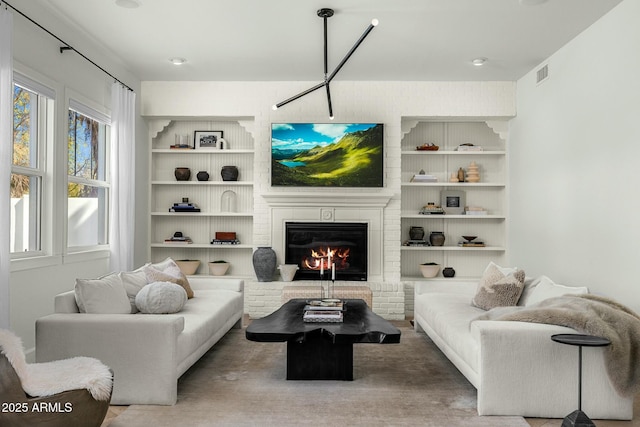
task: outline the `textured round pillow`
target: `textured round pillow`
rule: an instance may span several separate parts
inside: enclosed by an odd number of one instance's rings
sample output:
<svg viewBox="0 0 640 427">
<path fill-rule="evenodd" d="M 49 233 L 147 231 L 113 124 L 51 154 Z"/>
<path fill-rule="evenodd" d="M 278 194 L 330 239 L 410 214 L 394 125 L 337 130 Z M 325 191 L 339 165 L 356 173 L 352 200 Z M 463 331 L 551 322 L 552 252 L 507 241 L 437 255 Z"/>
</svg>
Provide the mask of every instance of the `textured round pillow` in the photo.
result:
<svg viewBox="0 0 640 427">
<path fill-rule="evenodd" d="M 168 282 L 153 282 L 143 287 L 137 294 L 135 298 L 135 303 L 139 311 L 146 314 L 167 314 L 180 312 L 187 301 L 187 294 L 184 288 L 174 283 Z"/>
</svg>

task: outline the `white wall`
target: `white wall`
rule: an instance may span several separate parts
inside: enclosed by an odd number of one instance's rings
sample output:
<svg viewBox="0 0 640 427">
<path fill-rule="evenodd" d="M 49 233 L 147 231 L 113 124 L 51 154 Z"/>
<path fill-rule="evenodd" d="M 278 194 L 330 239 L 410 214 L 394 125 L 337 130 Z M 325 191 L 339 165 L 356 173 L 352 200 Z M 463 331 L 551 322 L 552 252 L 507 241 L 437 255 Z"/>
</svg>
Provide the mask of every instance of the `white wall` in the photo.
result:
<svg viewBox="0 0 640 427">
<path fill-rule="evenodd" d="M 637 311 L 640 307 L 638 280 L 640 273 L 640 226 L 638 221 L 640 209 L 638 162 L 640 158 L 640 80 L 637 73 L 640 68 L 640 27 L 636 24 L 640 12 L 640 1 L 626 0 L 547 60 L 550 79 L 539 85 L 535 85 L 535 69 L 517 82 L 517 116 L 510 125 L 510 260 L 532 276 L 545 274 L 558 283 L 588 286 L 592 291 L 614 297 Z"/>
<path fill-rule="evenodd" d="M 50 226 L 55 237 L 52 242 L 47 240 L 50 251 L 49 255 L 34 262 L 12 262 L 10 282 L 1 286 L 9 286 L 10 304 L 10 328 L 23 339 L 29 358 L 33 358 L 32 350 L 35 343 L 35 319 L 53 312 L 53 299 L 56 294 L 73 288 L 76 277 L 95 277 L 108 271 L 108 258 L 82 255 L 66 256 L 63 252 L 60 242 L 64 235 L 64 224 L 67 220 L 61 205 L 66 201 L 66 132 L 67 114 L 64 95 L 71 91 L 99 106 L 110 108 L 110 87 L 114 80 L 73 52 L 60 53 L 59 48 L 62 44 L 18 14 L 14 12 L 14 67 L 56 91 L 56 142 L 54 147 L 50 147 L 60 166 L 53 171 L 57 179 L 57 185 L 51 194 L 54 222 Z M 62 22 L 36 2 L 28 1 L 11 2 L 17 8 L 119 78 L 139 94 L 140 82 L 121 63 L 95 45 L 85 36 L 77 32 L 73 27 Z M 135 182 L 139 203 L 136 207 L 136 263 L 140 264 L 146 259 L 147 225 L 147 196 L 148 156 L 146 123 L 139 115 L 136 124 L 136 151 L 137 175 L 142 178 Z"/>
</svg>

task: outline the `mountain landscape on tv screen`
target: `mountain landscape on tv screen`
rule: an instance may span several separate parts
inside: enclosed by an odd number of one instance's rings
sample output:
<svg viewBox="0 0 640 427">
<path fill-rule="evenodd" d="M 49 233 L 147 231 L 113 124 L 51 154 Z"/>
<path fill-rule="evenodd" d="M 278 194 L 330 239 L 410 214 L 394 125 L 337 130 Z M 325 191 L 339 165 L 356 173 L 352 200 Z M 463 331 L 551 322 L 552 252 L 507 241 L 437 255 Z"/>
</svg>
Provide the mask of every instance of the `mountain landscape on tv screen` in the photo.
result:
<svg viewBox="0 0 640 427">
<path fill-rule="evenodd" d="M 347 187 L 383 187 L 383 124 L 273 124 L 272 129 L 272 186 L 324 186 Z"/>
</svg>

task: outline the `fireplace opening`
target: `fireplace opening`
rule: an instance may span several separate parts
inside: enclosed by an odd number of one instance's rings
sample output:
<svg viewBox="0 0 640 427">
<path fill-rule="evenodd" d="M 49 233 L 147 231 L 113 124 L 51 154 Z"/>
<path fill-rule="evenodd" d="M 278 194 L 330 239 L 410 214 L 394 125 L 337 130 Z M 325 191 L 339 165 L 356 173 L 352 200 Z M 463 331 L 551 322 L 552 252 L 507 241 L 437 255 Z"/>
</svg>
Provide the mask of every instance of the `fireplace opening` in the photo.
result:
<svg viewBox="0 0 640 427">
<path fill-rule="evenodd" d="M 330 280 L 335 270 L 335 280 L 362 281 L 367 281 L 368 233 L 368 223 L 340 223 L 286 222 L 285 227 L 285 264 L 297 264 L 299 268 L 293 280 L 321 280 L 321 272 L 325 280 Z"/>
</svg>

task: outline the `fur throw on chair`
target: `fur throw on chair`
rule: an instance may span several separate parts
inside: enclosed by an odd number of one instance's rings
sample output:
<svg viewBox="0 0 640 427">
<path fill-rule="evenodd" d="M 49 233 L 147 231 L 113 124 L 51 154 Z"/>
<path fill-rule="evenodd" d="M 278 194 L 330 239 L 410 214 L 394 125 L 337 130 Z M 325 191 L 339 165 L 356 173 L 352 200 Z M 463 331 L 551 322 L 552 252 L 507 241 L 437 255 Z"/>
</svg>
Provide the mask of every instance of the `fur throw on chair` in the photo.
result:
<svg viewBox="0 0 640 427">
<path fill-rule="evenodd" d="M 75 357 L 67 359 L 43 363 L 27 364 L 21 339 L 8 330 L 0 329 L 0 350 L 7 358 L 18 375 L 25 393 L 33 397 L 50 396 L 61 392 L 78 389 L 87 389 L 96 400 L 110 400 L 112 385 L 112 374 L 109 368 L 97 359 L 88 357 Z"/>
</svg>

